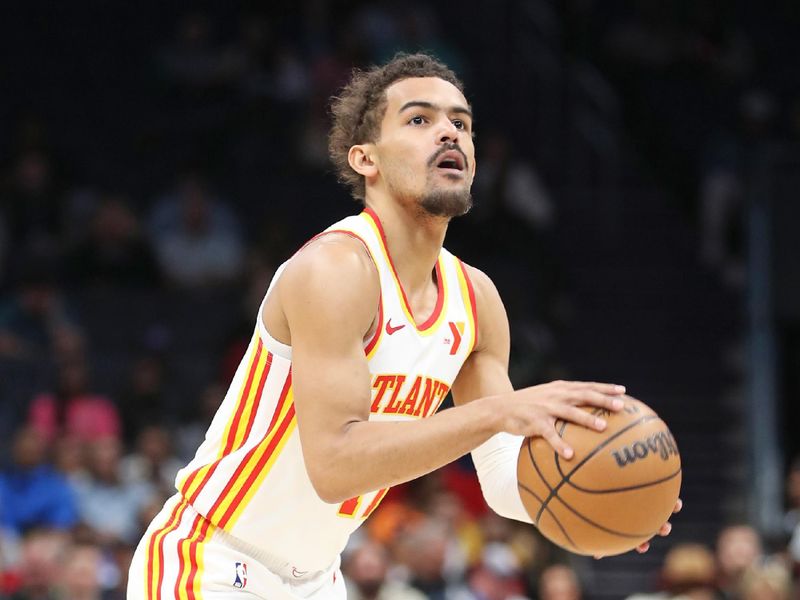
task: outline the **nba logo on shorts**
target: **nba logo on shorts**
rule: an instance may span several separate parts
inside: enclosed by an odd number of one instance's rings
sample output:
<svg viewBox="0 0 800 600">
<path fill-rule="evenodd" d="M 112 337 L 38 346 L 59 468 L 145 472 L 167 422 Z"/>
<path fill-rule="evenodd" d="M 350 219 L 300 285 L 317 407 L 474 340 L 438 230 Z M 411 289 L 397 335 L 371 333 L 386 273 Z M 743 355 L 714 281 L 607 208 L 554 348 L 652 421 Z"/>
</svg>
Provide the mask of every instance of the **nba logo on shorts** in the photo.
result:
<svg viewBox="0 0 800 600">
<path fill-rule="evenodd" d="M 247 582 L 247 567 L 246 563 L 236 562 L 235 565 L 235 580 L 233 584 L 233 587 L 241 589 L 245 587 Z"/>
</svg>

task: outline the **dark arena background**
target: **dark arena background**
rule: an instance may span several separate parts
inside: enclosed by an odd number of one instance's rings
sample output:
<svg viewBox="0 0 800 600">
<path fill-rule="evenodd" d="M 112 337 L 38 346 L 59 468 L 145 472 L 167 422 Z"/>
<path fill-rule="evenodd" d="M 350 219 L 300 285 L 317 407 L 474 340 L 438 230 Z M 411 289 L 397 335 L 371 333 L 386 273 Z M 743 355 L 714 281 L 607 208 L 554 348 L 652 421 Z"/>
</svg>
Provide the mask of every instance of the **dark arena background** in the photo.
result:
<svg viewBox="0 0 800 600">
<path fill-rule="evenodd" d="M 252 333 L 256 310 L 273 270 L 307 238 L 358 207 L 334 178 L 326 153 L 327 103 L 354 67 L 385 61 L 397 51 L 428 50 L 462 75 L 476 115 L 478 171 L 473 212 L 450 225 L 447 248 L 491 275 L 504 298 L 512 326 L 512 378 L 517 387 L 561 378 L 620 382 L 664 417 L 678 441 L 684 466 L 684 510 L 673 518 L 673 534 L 653 542 L 650 552 L 596 560 L 567 554 L 546 542 L 532 529 L 487 514 L 468 458 L 393 491 L 352 541 L 343 559 L 351 598 L 433 598 L 535 599 L 716 598 L 755 600 L 793 598 L 800 559 L 800 235 L 800 3 L 736 0 L 468 0 L 441 3 L 313 0 L 287 3 L 6 2 L 0 9 L 0 442 L 0 598 L 123 598 L 128 561 L 144 527 L 172 490 L 174 472 L 193 454 Z"/>
</svg>

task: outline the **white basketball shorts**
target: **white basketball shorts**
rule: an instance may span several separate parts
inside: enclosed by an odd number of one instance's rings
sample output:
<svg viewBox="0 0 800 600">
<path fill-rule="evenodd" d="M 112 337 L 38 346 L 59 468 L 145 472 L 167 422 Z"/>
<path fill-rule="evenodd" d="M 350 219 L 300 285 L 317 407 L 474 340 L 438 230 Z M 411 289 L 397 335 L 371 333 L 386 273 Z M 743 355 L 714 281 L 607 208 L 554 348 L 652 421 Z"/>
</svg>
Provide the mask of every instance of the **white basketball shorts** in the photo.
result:
<svg viewBox="0 0 800 600">
<path fill-rule="evenodd" d="M 135 551 L 130 568 L 127 600 L 220 600 L 224 599 L 299 600 L 346 600 L 346 591 L 338 560 L 326 570 L 297 577 L 291 571 L 288 563 L 266 556 L 264 552 L 218 529 L 192 508 L 179 493 L 168 500 L 150 525 Z"/>
</svg>

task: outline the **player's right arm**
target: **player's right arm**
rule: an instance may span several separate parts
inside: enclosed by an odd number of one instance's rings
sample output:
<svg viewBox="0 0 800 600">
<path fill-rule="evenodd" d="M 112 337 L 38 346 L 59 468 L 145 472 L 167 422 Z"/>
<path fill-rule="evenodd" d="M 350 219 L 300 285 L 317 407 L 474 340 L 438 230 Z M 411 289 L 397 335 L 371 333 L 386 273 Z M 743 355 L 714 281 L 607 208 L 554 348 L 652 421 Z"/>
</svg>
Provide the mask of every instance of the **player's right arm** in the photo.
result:
<svg viewBox="0 0 800 600">
<path fill-rule="evenodd" d="M 361 243 L 344 235 L 331 234 L 313 242 L 292 258 L 282 274 L 273 293 L 288 330 L 292 352 L 292 381 L 298 428 L 305 464 L 312 483 L 321 499 L 334 503 L 365 493 L 407 481 L 432 471 L 467 453 L 494 434 L 495 424 L 489 405 L 474 403 L 469 409 L 408 422 L 369 422 L 372 383 L 362 343 L 375 321 L 380 300 L 380 288 L 377 269 Z M 265 319 L 268 330 L 273 331 L 281 319 Z"/>
<path fill-rule="evenodd" d="M 569 403 L 548 385 L 518 393 L 504 387 L 480 386 L 487 395 L 477 398 L 470 394 L 469 401 L 425 419 L 401 422 L 370 422 L 371 381 L 362 341 L 373 325 L 380 299 L 379 277 L 373 262 L 360 242 L 343 235 L 328 235 L 308 245 L 289 262 L 273 292 L 290 339 L 286 340 L 292 347 L 292 371 L 294 400 L 301 444 L 308 474 L 320 498 L 332 503 L 417 478 L 457 459 L 503 430 L 526 435 L 545 435 L 555 416 L 583 423 L 588 414 L 574 409 L 574 392 L 567 393 Z M 586 403 L 610 407 L 613 398 L 603 393 L 586 395 Z"/>
</svg>

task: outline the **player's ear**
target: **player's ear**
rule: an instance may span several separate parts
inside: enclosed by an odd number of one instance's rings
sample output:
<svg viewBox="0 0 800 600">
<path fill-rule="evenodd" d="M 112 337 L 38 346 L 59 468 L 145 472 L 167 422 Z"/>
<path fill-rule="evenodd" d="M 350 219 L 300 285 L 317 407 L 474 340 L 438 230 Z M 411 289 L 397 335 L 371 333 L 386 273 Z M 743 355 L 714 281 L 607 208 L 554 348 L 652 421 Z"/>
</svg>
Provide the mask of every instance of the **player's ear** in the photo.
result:
<svg viewBox="0 0 800 600">
<path fill-rule="evenodd" d="M 373 144 L 359 144 L 351 147 L 348 153 L 348 161 L 351 168 L 359 174 L 367 178 L 374 177 L 378 171 L 377 165 L 374 160 L 374 155 L 375 149 Z"/>
</svg>

